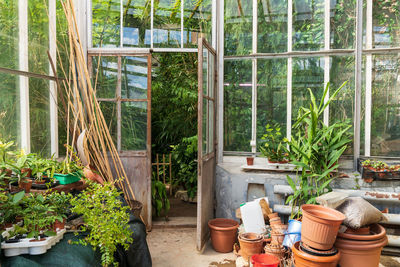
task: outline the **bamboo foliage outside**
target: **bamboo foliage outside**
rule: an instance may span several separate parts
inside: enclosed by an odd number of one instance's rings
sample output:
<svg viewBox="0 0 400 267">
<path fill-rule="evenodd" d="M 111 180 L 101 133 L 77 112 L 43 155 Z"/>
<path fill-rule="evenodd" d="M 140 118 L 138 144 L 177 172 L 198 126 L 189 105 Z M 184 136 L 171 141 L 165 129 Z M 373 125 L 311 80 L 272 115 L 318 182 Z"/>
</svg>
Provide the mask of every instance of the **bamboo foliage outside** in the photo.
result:
<svg viewBox="0 0 400 267">
<path fill-rule="evenodd" d="M 73 0 L 60 0 L 65 14 L 68 26 L 69 68 L 68 75 L 62 65 L 61 70 L 66 79 L 61 82 L 57 81 L 58 88 L 63 91 L 66 104 L 67 130 L 67 145 L 75 144 L 79 135 L 85 130 L 86 148 L 85 154 L 88 156 L 88 163 L 94 167 L 106 181 L 113 183 L 123 190 L 125 200 L 136 199 L 120 158 L 117 150 L 114 144 L 99 104 L 96 97 L 96 88 L 93 88 L 78 30 L 76 17 Z M 66 157 L 72 158 L 72 151 L 67 151 Z M 114 167 L 116 177 L 112 175 L 111 162 Z M 62 62 L 59 51 L 57 49 L 57 56 L 60 62 Z M 54 69 L 53 64 L 50 57 L 51 64 Z"/>
</svg>

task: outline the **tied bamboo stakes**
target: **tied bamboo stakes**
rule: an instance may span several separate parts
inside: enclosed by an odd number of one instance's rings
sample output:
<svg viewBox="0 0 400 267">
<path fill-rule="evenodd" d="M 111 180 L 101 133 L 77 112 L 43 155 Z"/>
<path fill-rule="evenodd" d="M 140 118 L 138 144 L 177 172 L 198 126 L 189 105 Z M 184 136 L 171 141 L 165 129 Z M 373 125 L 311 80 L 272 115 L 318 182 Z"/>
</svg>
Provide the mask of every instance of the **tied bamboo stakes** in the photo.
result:
<svg viewBox="0 0 400 267">
<path fill-rule="evenodd" d="M 64 89 L 64 94 L 67 104 L 67 143 L 75 144 L 79 135 L 84 131 L 87 144 L 85 147 L 85 153 L 90 164 L 95 167 L 106 181 L 116 184 L 123 190 L 124 196 L 127 202 L 132 208 L 130 199 L 136 199 L 120 158 L 114 144 L 105 120 L 96 97 L 96 91 L 92 84 L 82 47 L 78 30 L 73 0 L 60 0 L 66 17 L 68 27 L 69 65 L 69 72 L 67 76 L 65 69 L 61 66 L 62 72 L 67 79 L 61 84 L 57 82 L 58 87 Z M 113 176 L 110 162 L 110 158 L 114 167 L 116 177 Z M 73 157 L 72 152 L 67 151 L 67 157 Z M 58 59 L 62 62 L 60 54 L 58 51 Z M 54 72 L 53 63 L 51 63 Z"/>
</svg>

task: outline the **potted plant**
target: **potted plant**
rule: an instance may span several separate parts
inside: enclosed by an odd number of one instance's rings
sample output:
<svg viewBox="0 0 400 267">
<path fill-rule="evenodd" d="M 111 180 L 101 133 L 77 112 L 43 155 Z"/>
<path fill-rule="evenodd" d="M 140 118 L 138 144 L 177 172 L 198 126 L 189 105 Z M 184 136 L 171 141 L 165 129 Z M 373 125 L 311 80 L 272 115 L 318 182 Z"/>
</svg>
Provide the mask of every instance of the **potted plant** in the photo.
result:
<svg viewBox="0 0 400 267">
<path fill-rule="evenodd" d="M 47 195 L 46 196 L 46 201 L 52 205 L 53 207 L 54 214 L 55 218 L 54 225 L 54 230 L 59 229 L 64 229 L 65 221 L 67 217 L 66 214 L 68 212 L 70 204 L 69 205 L 70 196 L 64 192 L 58 192 L 54 191 Z"/>
<path fill-rule="evenodd" d="M 351 128 L 351 124 L 347 121 L 333 123 L 328 126 L 323 123 L 323 113 L 326 108 L 334 99 L 346 83 L 346 81 L 325 102 L 325 98 L 329 90 L 329 83 L 327 84 L 322 97 L 318 104 L 310 88 L 309 91 L 311 103 L 310 108 L 300 107 L 297 120 L 293 126 L 294 130 L 291 139 L 288 143 L 288 149 L 292 162 L 296 166 L 298 173 L 295 180 L 288 176 L 286 177 L 288 182 L 295 194 L 288 197 L 286 203 L 292 204 L 292 218 L 300 216 L 300 209 L 295 213 L 295 207 L 305 204 L 314 204 L 318 196 L 327 192 L 331 191 L 330 184 L 334 178 L 333 173 L 339 166 L 337 163 L 340 157 L 347 148 L 347 144 L 351 141 L 349 129 Z"/>
<path fill-rule="evenodd" d="M 57 234 L 52 230 L 52 225 L 55 220 L 55 216 L 51 215 L 54 210 L 52 206 L 46 202 L 44 197 L 40 194 L 35 195 L 31 194 L 27 202 L 27 207 L 25 211 L 24 221 L 24 225 L 26 226 L 28 233 L 27 238 L 34 238 L 30 242 L 37 241 L 43 241 L 43 237 L 41 234 L 48 236 L 53 236 Z"/>
<path fill-rule="evenodd" d="M 261 152 L 262 156 L 267 157 L 270 163 L 288 163 L 287 154 L 284 148 L 285 144 L 284 138 L 282 138 L 281 129 L 278 123 L 272 125 L 268 124 L 265 127 L 265 133 L 261 138 L 262 142 L 259 148 Z"/>
<path fill-rule="evenodd" d="M 84 168 L 79 158 L 73 150 L 73 148 L 69 146 L 66 146 L 68 151 L 70 151 L 71 155 L 72 156 L 67 156 L 62 162 L 58 163 L 54 176 L 58 181 L 59 179 L 60 184 L 68 184 L 76 182 L 80 180 L 84 175 L 83 170 Z"/>
<path fill-rule="evenodd" d="M 3 221 L 5 228 L 8 228 L 15 224 L 17 220 L 17 217 L 23 215 L 24 212 L 20 204 L 25 195 L 25 191 L 21 191 L 13 195 L 10 194 L 6 195 L 4 193 L 1 199 L 0 213 L 2 213 L 2 217 L 4 221 Z"/>
<path fill-rule="evenodd" d="M 1 140 L 0 141 L 0 170 L 1 172 L 5 172 L 7 176 L 11 176 L 11 172 L 12 172 L 7 166 L 6 164 L 10 162 L 9 157 L 10 156 L 13 154 L 12 149 L 11 149 L 14 144 L 15 143 L 11 141 L 9 142 L 5 142 Z"/>
<path fill-rule="evenodd" d="M 114 263 L 114 254 L 118 246 L 122 246 L 124 249 L 128 249 L 133 240 L 131 236 L 132 233 L 128 225 L 129 217 L 129 206 L 123 206 L 120 196 L 121 195 L 113 185 L 109 183 L 100 184 L 88 182 L 89 186 L 85 191 L 71 199 L 71 211 L 82 215 L 85 224 L 81 229 L 84 231 L 90 231 L 84 239 L 80 239 L 77 243 L 84 245 L 91 245 L 96 249 L 100 250 L 102 265 L 107 266 Z"/>
<path fill-rule="evenodd" d="M 18 186 L 22 189 L 27 193 L 29 193 L 32 185 L 32 180 L 28 178 L 26 178 L 27 173 L 22 171 L 26 166 L 26 164 L 27 156 L 25 155 L 21 157 L 20 157 L 15 164 L 8 164 L 10 165 L 13 172 L 16 176 L 16 178 L 12 178 L 11 181 L 16 181 L 18 182 Z"/>
</svg>

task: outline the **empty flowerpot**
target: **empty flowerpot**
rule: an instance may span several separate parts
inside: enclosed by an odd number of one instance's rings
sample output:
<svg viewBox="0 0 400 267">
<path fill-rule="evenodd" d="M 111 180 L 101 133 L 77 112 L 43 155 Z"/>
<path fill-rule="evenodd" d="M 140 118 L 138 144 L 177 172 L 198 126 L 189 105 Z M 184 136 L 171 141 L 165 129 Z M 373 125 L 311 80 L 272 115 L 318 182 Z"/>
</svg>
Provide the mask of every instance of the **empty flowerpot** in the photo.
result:
<svg viewBox="0 0 400 267">
<path fill-rule="evenodd" d="M 336 267 L 338 262 L 339 262 L 340 256 L 340 252 L 334 255 L 330 256 L 317 256 L 309 254 L 301 250 L 300 249 L 300 240 L 293 245 L 292 250 L 292 251 L 294 255 L 294 263 L 296 267 Z M 363 265 L 354 265 L 354 267 L 356 266 L 360 266 L 361 267 Z"/>
<path fill-rule="evenodd" d="M 251 262 L 253 266 L 254 267 L 278 267 L 280 261 L 276 256 L 265 254 L 256 254 L 251 257 Z"/>
<path fill-rule="evenodd" d="M 252 166 L 254 163 L 254 157 L 247 157 L 246 160 L 247 160 L 247 164 L 248 166 Z"/>
<path fill-rule="evenodd" d="M 341 267 L 351 267 L 355 266 L 372 267 L 379 267 L 380 257 L 382 249 L 388 242 L 385 229 L 381 225 L 377 224 L 371 225 L 369 234 L 365 235 L 346 233 L 339 233 L 335 243 L 335 245 L 341 253 L 341 258 L 339 262 Z"/>
<path fill-rule="evenodd" d="M 249 258 L 253 255 L 261 253 L 263 248 L 264 243 L 264 239 L 263 236 L 255 233 L 244 233 L 239 235 L 240 253 L 241 256 L 247 261 L 249 261 Z"/>
<path fill-rule="evenodd" d="M 301 233 L 301 241 L 307 245 L 315 249 L 322 250 L 330 250 L 335 242 L 338 231 L 341 224 L 346 217 L 340 212 L 330 208 L 311 204 L 302 205 L 302 211 L 303 215 Z"/>
<path fill-rule="evenodd" d="M 216 218 L 218 219 L 213 219 L 208 222 L 208 227 L 209 225 L 210 230 L 212 245 L 215 251 L 222 253 L 227 253 L 233 251 L 233 246 L 236 240 L 237 234 L 237 230 L 239 226 L 238 222 L 232 219 Z"/>
</svg>

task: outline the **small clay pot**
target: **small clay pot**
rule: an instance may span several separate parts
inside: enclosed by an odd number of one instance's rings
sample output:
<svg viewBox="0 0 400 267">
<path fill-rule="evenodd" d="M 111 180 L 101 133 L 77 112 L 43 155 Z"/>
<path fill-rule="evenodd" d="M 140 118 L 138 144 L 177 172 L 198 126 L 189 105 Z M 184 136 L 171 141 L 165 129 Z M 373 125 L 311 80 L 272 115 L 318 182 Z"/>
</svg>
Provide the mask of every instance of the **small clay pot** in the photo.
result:
<svg viewBox="0 0 400 267">
<path fill-rule="evenodd" d="M 285 253 L 285 250 L 283 246 L 281 246 L 275 245 L 271 243 L 271 244 L 266 245 L 264 248 L 265 254 L 272 255 L 276 257 L 280 260 L 282 259 Z"/>
<path fill-rule="evenodd" d="M 247 164 L 248 166 L 252 166 L 254 163 L 254 157 L 248 157 L 246 158 Z"/>
<path fill-rule="evenodd" d="M 35 184 L 42 185 L 43 185 L 47 182 L 45 180 L 41 180 L 39 181 L 35 181 Z"/>
<path fill-rule="evenodd" d="M 272 229 L 275 231 L 273 232 L 284 234 L 286 231 L 287 233 L 288 226 L 283 224 L 280 224 L 272 226 Z"/>
<path fill-rule="evenodd" d="M 24 193 L 29 193 L 31 189 L 33 181 L 30 179 L 25 179 L 19 183 L 19 188 L 21 188 L 26 192 Z"/>
<path fill-rule="evenodd" d="M 363 266 L 364 267 L 379 267 L 380 257 L 382 249 L 388 242 L 385 229 L 381 226 L 377 224 L 370 225 L 371 235 L 361 235 L 345 233 L 339 233 L 335 243 L 335 245 L 341 253 L 341 257 L 339 263 L 341 267 Z"/>
<path fill-rule="evenodd" d="M 279 217 L 278 213 L 271 213 L 268 215 L 269 219 L 275 218 L 279 218 Z"/>
<path fill-rule="evenodd" d="M 65 228 L 65 220 L 66 222 L 65 217 L 61 223 L 59 220 L 56 220 L 53 225 L 53 229 L 55 232 L 58 228 L 60 230 Z"/>
<path fill-rule="evenodd" d="M 273 244 L 281 246 L 283 242 L 285 235 L 286 234 L 276 232 L 272 231 L 274 232 L 271 232 L 271 244 Z"/>
<path fill-rule="evenodd" d="M 239 238 L 240 250 L 240 255 L 248 262 L 250 257 L 256 254 L 260 254 L 262 251 L 264 243 L 264 240 L 262 236 L 254 233 L 243 233 L 245 234 L 240 234 L 238 240 Z"/>
<path fill-rule="evenodd" d="M 302 251 L 299 248 L 300 240 L 293 245 L 292 250 L 292 251 L 294 255 L 294 262 L 296 267 L 336 267 L 341 255 L 340 256 L 340 252 L 339 251 L 336 255 L 330 256 L 315 256 Z M 357 265 L 357 264 L 352 267 L 359 266 L 364 266 L 362 265 Z"/>
<path fill-rule="evenodd" d="M 271 226 L 274 225 L 278 225 L 282 224 L 281 221 L 282 220 L 278 217 L 274 217 L 272 218 L 271 219 L 270 217 L 269 222 Z"/>
<path fill-rule="evenodd" d="M 222 253 L 227 253 L 233 251 L 233 246 L 236 240 L 237 234 L 237 230 L 239 226 L 238 222 L 234 220 L 230 219 L 220 218 L 216 218 L 218 219 L 213 219 L 208 222 L 208 225 L 210 229 L 212 245 L 215 251 Z"/>
<path fill-rule="evenodd" d="M 302 205 L 303 215 L 301 233 L 301 241 L 310 247 L 319 250 L 329 250 L 332 248 L 337 236 L 339 228 L 346 216 L 340 212 L 330 208 L 311 204 Z"/>
<path fill-rule="evenodd" d="M 32 170 L 29 168 L 22 168 L 21 170 L 21 174 L 22 174 L 26 173 L 25 177 L 31 177 L 32 173 Z"/>
</svg>

